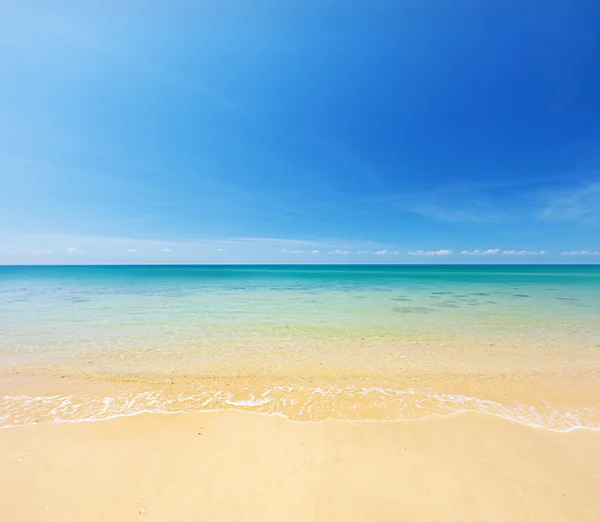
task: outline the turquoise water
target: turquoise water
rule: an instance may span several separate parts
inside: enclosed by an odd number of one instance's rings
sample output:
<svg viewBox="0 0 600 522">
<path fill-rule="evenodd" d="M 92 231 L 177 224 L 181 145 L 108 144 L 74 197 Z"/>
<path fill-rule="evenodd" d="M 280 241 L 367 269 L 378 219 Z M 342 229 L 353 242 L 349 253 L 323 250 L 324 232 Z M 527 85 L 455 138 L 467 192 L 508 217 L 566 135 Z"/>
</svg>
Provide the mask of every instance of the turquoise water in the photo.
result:
<svg viewBox="0 0 600 522">
<path fill-rule="evenodd" d="M 309 379 L 314 388 L 330 386 L 341 379 L 348 388 L 353 377 L 391 386 L 400 375 L 450 374 L 469 375 L 571 370 L 596 369 L 600 347 L 600 266 L 370 266 L 39 266 L 0 267 L 0 374 L 12 379 L 16 375 L 43 375 L 46 383 L 58 377 L 115 378 L 154 382 L 169 376 L 175 385 L 202 375 L 253 375 L 252 387 L 263 374 L 279 384 L 294 385 L 296 379 Z"/>
<path fill-rule="evenodd" d="M 580 340 L 592 340 L 599 330 L 600 308 L 600 267 L 596 266 L 197 266 L 104 266 L 100 267 L 0 267 L 0 318 L 3 336 L 0 350 L 22 355 L 29 349 L 48 351 L 79 342 L 94 348 L 101 346 L 148 343 L 155 345 L 177 341 L 222 338 L 243 339 L 256 336 L 321 336 L 414 338 L 420 336 L 506 336 L 543 337 L 545 332 L 559 338 L 576 335 Z"/>
</svg>

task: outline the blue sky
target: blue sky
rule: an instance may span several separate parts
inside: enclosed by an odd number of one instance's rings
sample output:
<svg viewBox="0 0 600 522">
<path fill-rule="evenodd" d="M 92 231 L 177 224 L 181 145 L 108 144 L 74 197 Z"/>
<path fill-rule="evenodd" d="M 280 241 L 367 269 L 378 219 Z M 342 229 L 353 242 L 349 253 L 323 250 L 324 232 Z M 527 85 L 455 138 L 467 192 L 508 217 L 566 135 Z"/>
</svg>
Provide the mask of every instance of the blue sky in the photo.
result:
<svg viewBox="0 0 600 522">
<path fill-rule="evenodd" d="M 227 2 L 214 2 L 93 2 L 6 2 L 0 10 L 0 263 L 377 262 L 600 262 L 600 136 L 600 3 L 579 1 L 510 3 L 505 1 L 303 2 Z"/>
</svg>

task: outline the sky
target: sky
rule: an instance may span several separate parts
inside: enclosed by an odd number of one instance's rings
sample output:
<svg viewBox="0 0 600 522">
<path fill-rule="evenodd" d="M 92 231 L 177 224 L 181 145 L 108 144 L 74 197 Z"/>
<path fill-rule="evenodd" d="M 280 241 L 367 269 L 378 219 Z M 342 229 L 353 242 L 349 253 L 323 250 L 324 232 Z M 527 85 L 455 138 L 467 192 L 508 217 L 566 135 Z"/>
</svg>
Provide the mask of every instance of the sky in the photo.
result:
<svg viewBox="0 0 600 522">
<path fill-rule="evenodd" d="M 600 261 L 600 5 L 599 1 L 427 1 L 228 1 L 30 2 L 25 0 L 0 3 L 0 264 L 53 263 L 596 263 Z"/>
</svg>

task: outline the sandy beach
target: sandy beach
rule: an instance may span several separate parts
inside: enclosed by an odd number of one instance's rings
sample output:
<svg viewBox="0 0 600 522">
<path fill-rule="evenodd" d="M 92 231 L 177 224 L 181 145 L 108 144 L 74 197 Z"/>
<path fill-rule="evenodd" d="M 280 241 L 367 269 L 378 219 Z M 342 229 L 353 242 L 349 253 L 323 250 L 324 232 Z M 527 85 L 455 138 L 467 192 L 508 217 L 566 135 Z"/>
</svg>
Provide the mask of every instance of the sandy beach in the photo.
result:
<svg viewBox="0 0 600 522">
<path fill-rule="evenodd" d="M 237 412 L 168 415 L 148 414 L 99 422 L 73 423 L 46 423 L 0 430 L 0 519 L 4 521 L 80 520 L 219 521 L 326 521 L 449 520 L 504 521 L 527 520 L 595 522 L 600 516 L 600 432 L 587 430 L 559 433 L 530 427 L 488 415 L 468 414 L 406 422 L 353 422 L 293 423 L 279 417 Z"/>
</svg>

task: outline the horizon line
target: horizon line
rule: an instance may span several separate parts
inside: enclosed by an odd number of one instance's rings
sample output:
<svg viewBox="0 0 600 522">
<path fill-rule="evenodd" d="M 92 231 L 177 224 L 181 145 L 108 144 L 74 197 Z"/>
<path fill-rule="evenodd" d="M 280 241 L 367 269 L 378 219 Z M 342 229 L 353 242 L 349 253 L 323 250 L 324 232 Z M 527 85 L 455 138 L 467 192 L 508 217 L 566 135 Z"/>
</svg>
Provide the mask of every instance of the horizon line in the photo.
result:
<svg viewBox="0 0 600 522">
<path fill-rule="evenodd" d="M 518 263 L 477 263 L 475 262 L 469 263 L 384 263 L 288 263 L 233 262 L 229 263 L 83 263 L 57 263 L 53 264 L 39 263 L 0 264 L 0 268 L 3 267 L 100 267 L 104 266 L 111 267 L 118 267 L 173 266 L 211 266 L 215 267 L 224 266 L 375 266 L 385 266 L 389 267 L 396 266 L 600 266 L 600 262 L 576 263 L 561 263 L 557 262 L 535 263 L 528 263 L 524 262 Z"/>
</svg>

